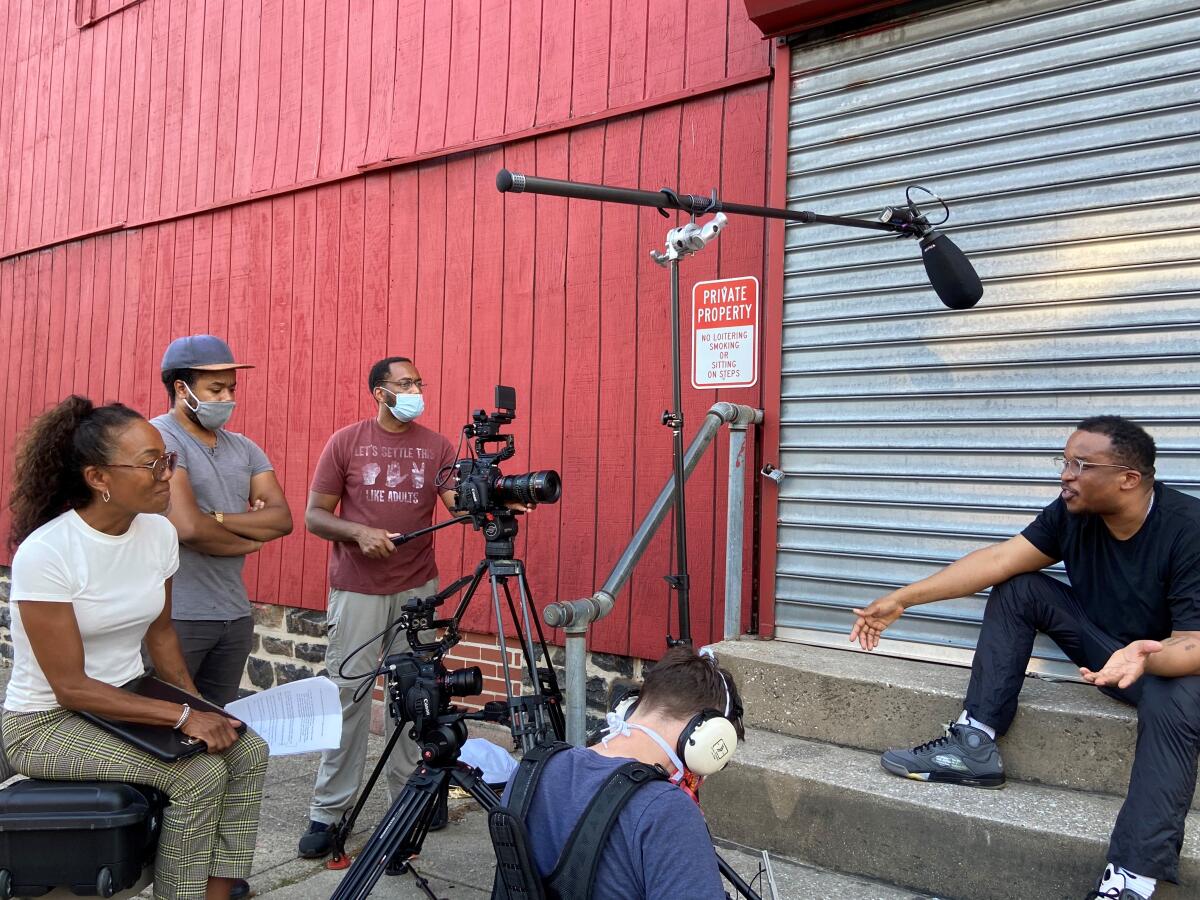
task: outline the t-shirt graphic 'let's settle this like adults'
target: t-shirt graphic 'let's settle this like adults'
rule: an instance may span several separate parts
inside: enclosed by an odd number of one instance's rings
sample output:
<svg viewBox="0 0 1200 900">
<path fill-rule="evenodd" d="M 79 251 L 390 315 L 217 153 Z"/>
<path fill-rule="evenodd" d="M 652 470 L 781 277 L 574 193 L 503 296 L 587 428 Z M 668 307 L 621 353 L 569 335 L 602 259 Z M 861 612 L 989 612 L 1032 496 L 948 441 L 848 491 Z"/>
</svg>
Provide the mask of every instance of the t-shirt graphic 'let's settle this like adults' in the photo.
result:
<svg viewBox="0 0 1200 900">
<path fill-rule="evenodd" d="M 336 432 L 328 442 L 318 462 L 310 490 L 340 498 L 340 517 L 394 533 L 409 532 L 429 525 L 440 494 L 451 486 L 450 468 L 455 460 L 453 445 L 443 436 L 414 422 L 402 433 L 388 432 L 372 419 L 355 423 Z M 432 549 L 433 534 L 428 534 L 401 545 L 384 560 L 368 560 L 353 541 L 333 543 L 329 580 L 332 588 L 366 594 L 386 595 L 422 585 L 437 575 Z"/>
</svg>

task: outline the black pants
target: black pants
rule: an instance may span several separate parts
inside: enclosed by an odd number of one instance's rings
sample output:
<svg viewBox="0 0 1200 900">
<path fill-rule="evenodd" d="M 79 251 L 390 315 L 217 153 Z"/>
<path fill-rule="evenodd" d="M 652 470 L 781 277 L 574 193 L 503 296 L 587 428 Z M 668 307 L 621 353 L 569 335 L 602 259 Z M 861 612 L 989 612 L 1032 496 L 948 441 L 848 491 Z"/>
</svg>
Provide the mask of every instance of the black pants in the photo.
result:
<svg viewBox="0 0 1200 900">
<path fill-rule="evenodd" d="M 1137 744 L 1128 791 L 1111 838 L 1107 860 L 1144 876 L 1176 882 L 1185 818 L 1194 792 L 1200 743 L 1200 676 L 1169 678 L 1145 675 L 1127 689 L 1101 688 L 1104 693 L 1138 708 Z M 1098 671 L 1123 644 L 1091 622 L 1071 589 L 1046 574 L 1023 574 L 994 587 L 987 604 L 965 705 L 968 714 L 1004 734 L 1012 723 L 1036 632 L 1046 633 L 1076 665 Z"/>
<path fill-rule="evenodd" d="M 252 645 L 254 625 L 252 617 L 248 616 L 233 620 L 173 620 L 173 625 L 178 636 L 185 662 L 191 676 L 203 698 L 214 704 L 222 707 L 237 698 L 238 691 Z"/>
</svg>

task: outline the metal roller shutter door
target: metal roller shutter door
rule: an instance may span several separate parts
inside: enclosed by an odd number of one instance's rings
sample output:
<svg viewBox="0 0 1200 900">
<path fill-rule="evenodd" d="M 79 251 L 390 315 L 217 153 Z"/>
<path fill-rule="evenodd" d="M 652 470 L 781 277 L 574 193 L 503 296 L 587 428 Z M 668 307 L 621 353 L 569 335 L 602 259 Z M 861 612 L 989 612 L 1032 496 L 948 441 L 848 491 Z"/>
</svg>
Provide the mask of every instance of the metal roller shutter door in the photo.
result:
<svg viewBox="0 0 1200 900">
<path fill-rule="evenodd" d="M 778 636 L 844 647 L 853 607 L 927 574 L 970 550 L 1018 532 L 1058 491 L 1050 462 L 1079 418 L 1104 412 L 1125 415 L 1146 426 L 1159 442 L 1159 479 L 1200 494 L 1200 89 L 1200 3 L 1163 0 L 1076 3 L 1008 1 L 951 6 L 868 33 L 794 45 L 788 164 L 789 207 L 866 217 L 902 200 L 908 183 L 927 184 L 952 204 L 948 233 L 969 254 L 985 283 L 985 299 L 973 310 L 957 313 L 941 306 L 927 283 L 915 244 L 831 227 L 788 226 L 785 269 L 780 463 L 789 476 L 781 490 L 776 589 Z M 963 662 L 973 648 L 983 603 L 971 597 L 917 608 L 890 629 L 892 653 Z M 1034 651 L 1041 659 L 1062 660 L 1056 648 L 1044 641 Z"/>
</svg>

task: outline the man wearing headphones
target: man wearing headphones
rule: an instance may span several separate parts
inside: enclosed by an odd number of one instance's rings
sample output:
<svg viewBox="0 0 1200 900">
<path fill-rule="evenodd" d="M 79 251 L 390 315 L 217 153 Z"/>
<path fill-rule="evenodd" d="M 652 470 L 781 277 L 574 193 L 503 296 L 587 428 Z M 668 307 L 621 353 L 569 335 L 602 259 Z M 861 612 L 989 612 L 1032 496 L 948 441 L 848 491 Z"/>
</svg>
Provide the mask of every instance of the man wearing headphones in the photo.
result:
<svg viewBox="0 0 1200 900">
<path fill-rule="evenodd" d="M 670 779 L 645 782 L 623 806 L 601 853 L 591 895 L 594 900 L 679 897 L 719 900 L 726 898 L 710 836 L 698 804 L 680 786 L 692 785 L 725 766 L 744 734 L 740 699 L 731 675 L 719 667 L 711 654 L 701 655 L 689 647 L 671 648 L 649 673 L 635 703 L 622 712 L 610 713 L 608 735 L 592 748 L 572 748 L 551 755 L 537 781 L 525 821 L 536 868 L 543 878 L 549 877 L 585 810 L 619 767 L 632 760 L 661 768 Z M 503 801 L 510 802 L 515 782 L 510 782 Z"/>
</svg>

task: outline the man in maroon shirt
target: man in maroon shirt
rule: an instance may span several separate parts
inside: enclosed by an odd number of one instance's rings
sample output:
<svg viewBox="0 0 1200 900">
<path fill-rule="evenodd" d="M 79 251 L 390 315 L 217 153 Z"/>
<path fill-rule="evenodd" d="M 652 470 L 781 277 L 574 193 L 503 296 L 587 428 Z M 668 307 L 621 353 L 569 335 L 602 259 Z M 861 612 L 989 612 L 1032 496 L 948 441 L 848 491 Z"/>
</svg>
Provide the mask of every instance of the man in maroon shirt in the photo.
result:
<svg viewBox="0 0 1200 900">
<path fill-rule="evenodd" d="M 342 692 L 343 728 L 340 748 L 322 753 L 311 806 L 309 828 L 299 843 L 300 856 L 312 858 L 327 855 L 333 847 L 330 829 L 353 804 L 363 776 L 371 714 L 371 702 L 352 702 L 357 681 L 342 679 L 338 673 L 347 654 L 379 633 L 399 616 L 404 601 L 430 595 L 437 590 L 437 572 L 430 534 L 395 547 L 390 537 L 430 526 L 437 498 L 453 511 L 454 497 L 451 468 L 455 458 L 453 445 L 446 438 L 414 422 L 423 411 L 423 383 L 412 361 L 392 356 L 372 366 L 367 384 L 378 404 L 377 415 L 341 429 L 330 438 L 319 459 L 310 490 L 305 520 L 308 531 L 333 543 L 330 565 L 327 668 Z M 405 735 L 397 742 L 388 765 L 389 793 L 395 798 L 419 762 L 414 743 Z M 381 639 L 374 640 L 345 666 L 349 676 L 370 672 L 381 652 Z M 385 716 L 389 737 L 396 723 Z"/>
</svg>

